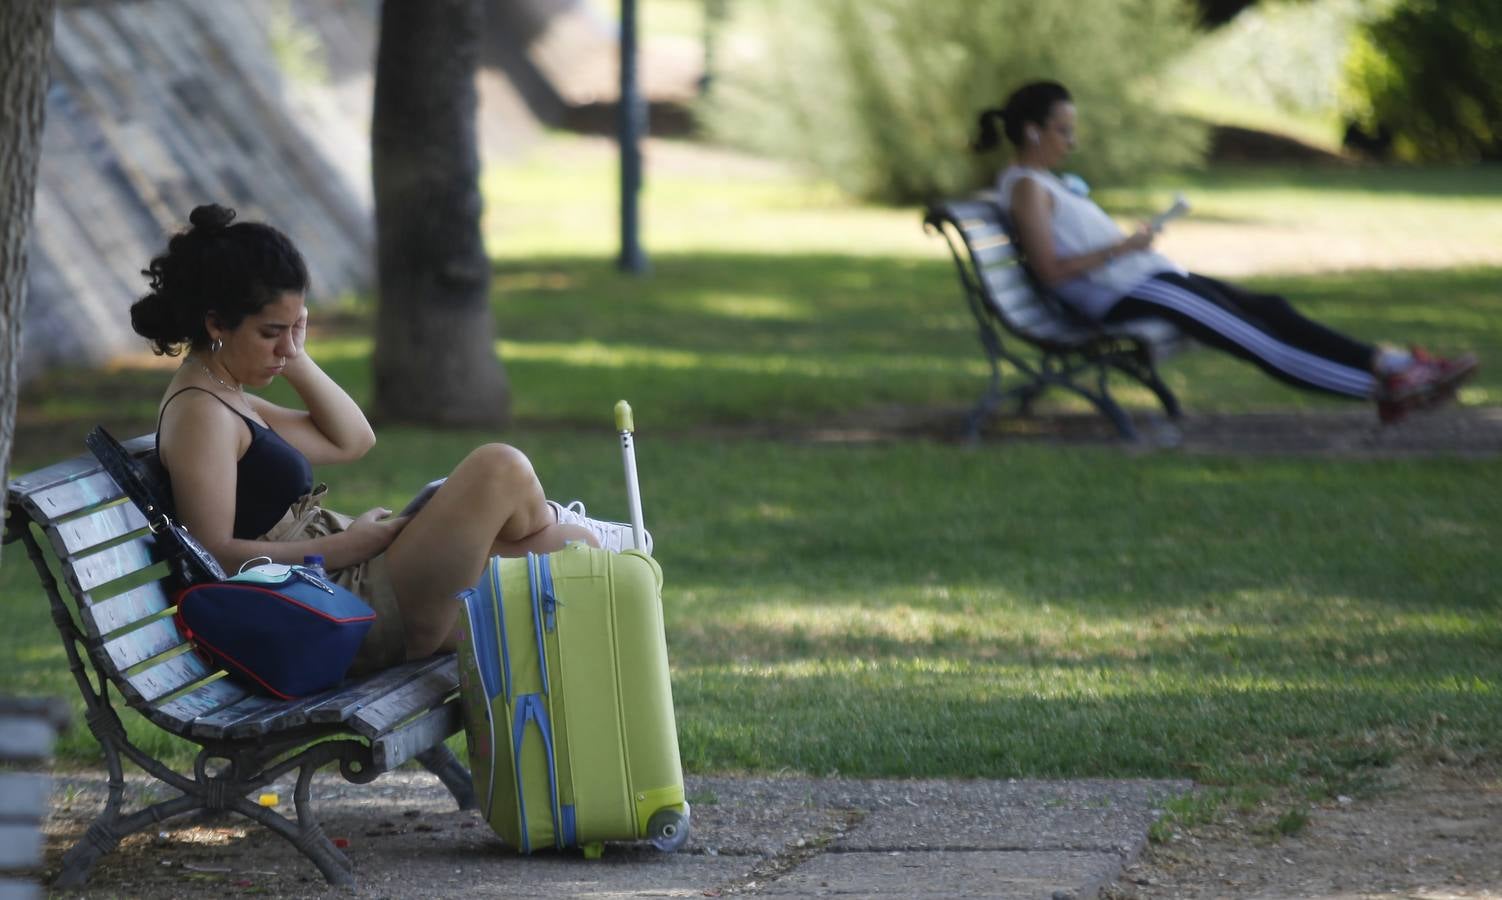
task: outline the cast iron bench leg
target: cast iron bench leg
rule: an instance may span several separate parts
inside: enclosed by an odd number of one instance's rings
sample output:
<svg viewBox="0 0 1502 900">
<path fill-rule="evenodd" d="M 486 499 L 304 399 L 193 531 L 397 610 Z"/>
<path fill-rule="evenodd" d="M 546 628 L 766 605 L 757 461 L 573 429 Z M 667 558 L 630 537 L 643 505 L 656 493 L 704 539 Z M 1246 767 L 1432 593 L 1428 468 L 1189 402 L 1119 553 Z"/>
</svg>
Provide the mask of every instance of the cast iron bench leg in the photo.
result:
<svg viewBox="0 0 1502 900">
<path fill-rule="evenodd" d="M 416 755 L 416 759 L 430 772 L 437 776 L 453 796 L 461 810 L 477 809 L 478 805 L 471 774 L 445 744 L 439 743 L 433 747 Z"/>
</svg>

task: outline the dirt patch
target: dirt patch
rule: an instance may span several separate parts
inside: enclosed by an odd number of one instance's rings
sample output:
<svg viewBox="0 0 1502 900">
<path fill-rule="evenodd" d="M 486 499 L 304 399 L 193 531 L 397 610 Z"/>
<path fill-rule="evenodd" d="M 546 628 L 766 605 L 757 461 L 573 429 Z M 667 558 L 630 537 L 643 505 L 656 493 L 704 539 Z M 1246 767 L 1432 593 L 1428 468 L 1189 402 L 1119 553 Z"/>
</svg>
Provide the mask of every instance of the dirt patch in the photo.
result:
<svg viewBox="0 0 1502 900">
<path fill-rule="evenodd" d="M 1308 825 L 1295 836 L 1274 839 L 1261 834 L 1246 821 L 1224 822 L 1187 831 L 1149 849 L 1104 895 L 1115 900 L 1151 900 L 1155 898 L 1277 898 L 1290 897 L 1363 898 L 1392 895 L 1426 899 L 1502 897 L 1502 859 L 1497 842 L 1502 833 L 1502 780 L 1496 774 L 1435 769 L 1404 773 L 1390 789 L 1368 798 L 1343 798 L 1310 812 Z"/>
</svg>

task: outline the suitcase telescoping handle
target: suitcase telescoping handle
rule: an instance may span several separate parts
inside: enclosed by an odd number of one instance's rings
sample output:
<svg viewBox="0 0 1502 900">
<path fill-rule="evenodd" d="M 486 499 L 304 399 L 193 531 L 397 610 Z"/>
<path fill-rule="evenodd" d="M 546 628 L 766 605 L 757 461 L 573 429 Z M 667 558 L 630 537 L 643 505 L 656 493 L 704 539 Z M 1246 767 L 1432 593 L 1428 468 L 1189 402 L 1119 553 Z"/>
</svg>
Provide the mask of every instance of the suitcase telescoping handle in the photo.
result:
<svg viewBox="0 0 1502 900">
<path fill-rule="evenodd" d="M 628 497 L 628 505 L 635 547 L 646 553 L 645 531 L 634 450 L 634 424 L 631 407 L 627 401 L 622 398 L 614 407 L 616 427 L 620 436 Z"/>
</svg>

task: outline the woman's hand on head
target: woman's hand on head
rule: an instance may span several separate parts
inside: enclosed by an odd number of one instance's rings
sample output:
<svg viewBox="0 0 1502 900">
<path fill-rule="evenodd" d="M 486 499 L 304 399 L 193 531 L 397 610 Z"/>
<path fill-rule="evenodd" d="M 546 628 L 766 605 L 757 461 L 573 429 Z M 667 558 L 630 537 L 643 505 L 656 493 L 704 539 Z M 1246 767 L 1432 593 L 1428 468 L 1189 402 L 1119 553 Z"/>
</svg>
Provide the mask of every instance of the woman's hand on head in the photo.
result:
<svg viewBox="0 0 1502 900">
<path fill-rule="evenodd" d="M 300 314 L 290 330 L 289 336 L 294 349 L 293 358 L 297 358 L 303 356 L 305 352 L 306 334 L 308 318 L 308 311 L 305 304 Z"/>
</svg>

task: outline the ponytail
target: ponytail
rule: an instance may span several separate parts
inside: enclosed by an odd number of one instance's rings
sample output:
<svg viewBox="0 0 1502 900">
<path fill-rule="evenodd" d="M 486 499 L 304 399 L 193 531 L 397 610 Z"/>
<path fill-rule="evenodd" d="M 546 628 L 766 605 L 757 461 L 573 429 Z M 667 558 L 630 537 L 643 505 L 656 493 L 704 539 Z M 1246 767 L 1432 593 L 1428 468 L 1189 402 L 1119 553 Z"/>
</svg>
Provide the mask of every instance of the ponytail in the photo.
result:
<svg viewBox="0 0 1502 900">
<path fill-rule="evenodd" d="M 972 140 L 971 145 L 972 150 L 979 154 L 990 152 L 1000 146 L 1002 133 L 997 125 L 1004 127 L 1005 119 L 1005 112 L 1002 108 L 994 107 L 983 110 L 978 117 L 976 137 Z"/>
</svg>

